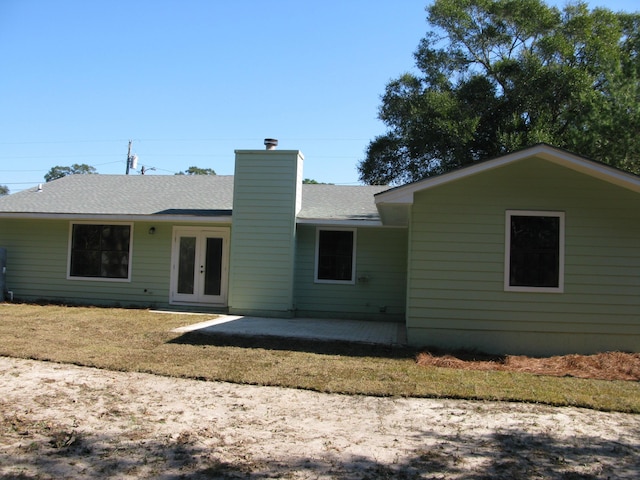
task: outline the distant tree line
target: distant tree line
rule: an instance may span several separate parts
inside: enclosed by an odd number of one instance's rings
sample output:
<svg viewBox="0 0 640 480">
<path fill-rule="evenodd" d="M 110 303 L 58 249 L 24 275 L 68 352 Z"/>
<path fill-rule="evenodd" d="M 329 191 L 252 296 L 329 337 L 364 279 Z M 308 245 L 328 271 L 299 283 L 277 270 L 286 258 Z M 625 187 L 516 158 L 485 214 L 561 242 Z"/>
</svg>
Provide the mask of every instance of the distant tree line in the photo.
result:
<svg viewBox="0 0 640 480">
<path fill-rule="evenodd" d="M 187 169 L 187 170 L 176 173 L 175 175 L 216 175 L 216 173 L 213 169 L 209 168 L 201 168 L 196 166 L 192 166 Z"/>
<path fill-rule="evenodd" d="M 95 167 L 85 164 L 74 164 L 70 166 L 56 166 L 51 168 L 44 176 L 45 181 L 48 182 L 70 175 L 77 174 L 98 174 L 98 173 Z M 194 165 L 183 171 L 177 173 L 174 175 L 216 175 L 216 172 L 210 168 L 201 168 Z"/>
</svg>

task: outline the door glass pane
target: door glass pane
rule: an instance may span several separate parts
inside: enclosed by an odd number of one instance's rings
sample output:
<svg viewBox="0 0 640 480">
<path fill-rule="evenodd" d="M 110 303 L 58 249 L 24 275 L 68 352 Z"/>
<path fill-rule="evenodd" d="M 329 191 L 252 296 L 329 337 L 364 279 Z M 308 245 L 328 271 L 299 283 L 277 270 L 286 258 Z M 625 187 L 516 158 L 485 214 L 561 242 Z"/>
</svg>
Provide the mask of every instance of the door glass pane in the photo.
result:
<svg viewBox="0 0 640 480">
<path fill-rule="evenodd" d="M 195 257 L 196 253 L 196 237 L 181 237 L 179 247 L 178 279 L 177 292 L 181 294 L 194 294 L 194 289 Z"/>
<path fill-rule="evenodd" d="M 205 275 L 204 295 L 221 295 L 222 260 L 222 254 L 223 238 L 206 238 L 206 252 Z"/>
</svg>

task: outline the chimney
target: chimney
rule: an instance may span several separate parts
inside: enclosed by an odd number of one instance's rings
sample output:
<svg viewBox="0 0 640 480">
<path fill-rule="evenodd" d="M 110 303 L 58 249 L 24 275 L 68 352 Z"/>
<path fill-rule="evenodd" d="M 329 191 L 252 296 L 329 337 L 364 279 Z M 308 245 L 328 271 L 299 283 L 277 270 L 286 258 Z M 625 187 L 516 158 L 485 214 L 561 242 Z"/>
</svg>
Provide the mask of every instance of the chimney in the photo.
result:
<svg viewBox="0 0 640 480">
<path fill-rule="evenodd" d="M 264 145 L 266 146 L 266 150 L 276 150 L 276 148 L 278 144 L 278 140 L 276 139 L 270 138 L 266 138 L 264 141 Z"/>
<path fill-rule="evenodd" d="M 296 217 L 301 205 L 303 155 L 297 150 L 276 150 L 277 140 L 268 138 L 264 140 L 267 150 L 235 150 L 235 163 L 231 241 L 230 249 L 229 294 L 228 310 L 231 315 L 290 318 L 294 313 L 294 289 L 296 238 Z M 257 275 L 258 268 L 268 271 L 269 275 Z"/>
</svg>

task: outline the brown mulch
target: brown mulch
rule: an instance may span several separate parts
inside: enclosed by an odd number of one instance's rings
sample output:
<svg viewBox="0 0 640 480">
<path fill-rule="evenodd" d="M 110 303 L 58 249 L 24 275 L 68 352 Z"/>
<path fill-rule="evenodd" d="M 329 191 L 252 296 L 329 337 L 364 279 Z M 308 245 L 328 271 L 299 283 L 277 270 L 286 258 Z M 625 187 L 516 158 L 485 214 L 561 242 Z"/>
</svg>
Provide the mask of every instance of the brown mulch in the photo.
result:
<svg viewBox="0 0 640 480">
<path fill-rule="evenodd" d="M 503 356 L 494 356 L 479 354 L 463 353 L 440 353 L 422 352 L 417 357 L 417 364 L 424 366 L 476 370 L 492 370 L 524 372 L 541 375 L 562 376 L 607 380 L 640 381 L 640 353 L 609 352 L 590 355 L 581 355 L 575 354 L 542 358 L 509 355 Z"/>
</svg>

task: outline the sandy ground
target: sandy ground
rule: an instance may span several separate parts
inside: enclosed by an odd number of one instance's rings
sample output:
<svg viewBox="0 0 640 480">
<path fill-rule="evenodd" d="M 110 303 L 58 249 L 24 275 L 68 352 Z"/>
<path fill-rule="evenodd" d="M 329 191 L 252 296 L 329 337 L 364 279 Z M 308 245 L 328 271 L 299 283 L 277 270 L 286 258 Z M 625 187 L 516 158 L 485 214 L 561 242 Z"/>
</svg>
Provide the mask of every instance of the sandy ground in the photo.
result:
<svg viewBox="0 0 640 480">
<path fill-rule="evenodd" d="M 250 478 L 342 478 L 365 479 L 394 478 L 481 479 L 485 478 L 636 479 L 640 477 L 640 415 L 598 412 L 582 409 L 507 403 L 331 395 L 305 391 L 168 378 L 151 375 L 113 372 L 81 367 L 0 357 L 0 479 L 53 478 Z"/>
</svg>

